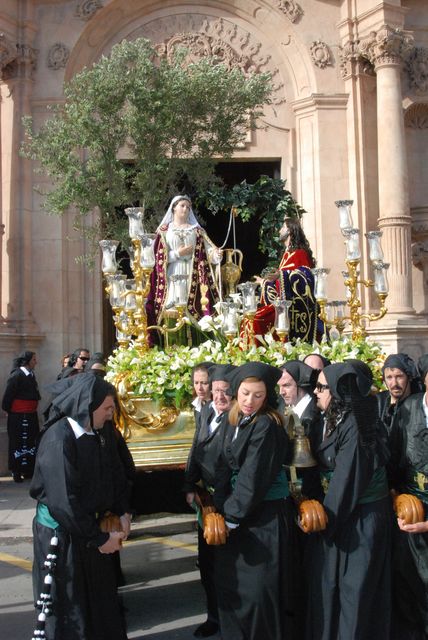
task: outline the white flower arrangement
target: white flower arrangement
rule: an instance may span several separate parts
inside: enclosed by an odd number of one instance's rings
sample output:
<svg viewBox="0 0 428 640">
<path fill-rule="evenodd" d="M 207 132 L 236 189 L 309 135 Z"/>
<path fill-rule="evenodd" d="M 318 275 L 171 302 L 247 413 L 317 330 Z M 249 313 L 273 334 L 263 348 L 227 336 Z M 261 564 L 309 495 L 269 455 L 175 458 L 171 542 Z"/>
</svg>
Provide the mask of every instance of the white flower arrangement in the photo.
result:
<svg viewBox="0 0 428 640">
<path fill-rule="evenodd" d="M 337 363 L 350 358 L 361 359 L 369 364 L 373 372 L 375 384 L 379 389 L 382 384 L 381 369 L 386 356 L 380 344 L 368 339 L 357 341 L 344 337 L 337 341 L 310 344 L 297 340 L 294 344 L 277 342 L 270 333 L 265 336 L 256 336 L 259 344 L 244 351 L 239 346 L 239 337 L 227 345 L 221 341 L 209 340 L 196 347 L 174 346 L 165 352 L 154 346 L 141 357 L 133 344 L 126 348 L 117 348 L 108 361 L 108 370 L 106 379 L 114 384 L 122 397 L 130 392 L 137 395 L 157 400 L 166 405 L 174 405 L 178 408 L 188 407 L 192 399 L 191 373 L 194 366 L 205 361 L 226 364 L 240 365 L 248 361 L 260 361 L 280 367 L 286 360 L 301 359 L 311 353 L 317 353 Z"/>
</svg>

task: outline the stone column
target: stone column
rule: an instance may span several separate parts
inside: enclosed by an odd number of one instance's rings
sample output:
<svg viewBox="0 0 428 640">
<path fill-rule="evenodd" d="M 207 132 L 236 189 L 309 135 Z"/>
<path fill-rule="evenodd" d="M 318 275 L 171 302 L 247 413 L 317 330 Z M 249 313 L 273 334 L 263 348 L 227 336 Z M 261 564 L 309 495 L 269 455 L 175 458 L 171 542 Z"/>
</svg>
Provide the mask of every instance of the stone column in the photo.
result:
<svg viewBox="0 0 428 640">
<path fill-rule="evenodd" d="M 360 43 L 360 54 L 369 60 L 374 66 L 377 78 L 377 121 L 378 151 L 379 207 L 379 226 L 383 233 L 382 243 L 386 262 L 390 263 L 389 275 L 390 291 L 387 301 L 389 313 L 402 314 L 414 314 L 412 301 L 411 256 L 411 220 L 408 193 L 408 176 L 401 85 L 401 69 L 403 58 L 412 46 L 412 41 L 403 32 L 385 25 L 376 32 L 372 32 L 369 37 Z"/>
<path fill-rule="evenodd" d="M 1 201 L 4 227 L 5 231 L 2 256 L 1 311 L 7 328 L 23 334 L 39 333 L 32 314 L 32 201 L 33 197 L 32 180 L 32 162 L 20 157 L 19 151 L 23 137 L 22 116 L 31 113 L 30 102 L 33 81 L 32 76 L 36 59 L 36 51 L 28 45 L 15 44 L 11 46 L 9 42 L 7 49 L 10 54 L 3 59 L 0 82 L 0 140 L 2 151 L 2 168 Z M 3 41 L 5 51 L 7 44 Z"/>
</svg>

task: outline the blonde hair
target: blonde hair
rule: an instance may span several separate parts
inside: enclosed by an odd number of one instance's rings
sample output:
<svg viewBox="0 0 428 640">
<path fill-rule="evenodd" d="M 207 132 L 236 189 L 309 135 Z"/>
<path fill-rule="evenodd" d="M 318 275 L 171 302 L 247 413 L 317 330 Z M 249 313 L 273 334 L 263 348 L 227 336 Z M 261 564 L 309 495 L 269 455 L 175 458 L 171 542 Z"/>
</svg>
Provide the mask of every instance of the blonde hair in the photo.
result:
<svg viewBox="0 0 428 640">
<path fill-rule="evenodd" d="M 255 415 L 253 419 L 254 420 L 260 415 L 266 415 L 270 417 L 279 425 L 284 426 L 284 420 L 280 413 L 267 405 L 267 394 L 262 406 Z M 238 401 L 234 399 L 228 414 L 228 421 L 230 425 L 236 427 L 242 415 L 240 411 Z M 266 385 L 262 379 L 252 376 L 242 380 L 239 386 L 244 382 L 262 382 Z"/>
</svg>

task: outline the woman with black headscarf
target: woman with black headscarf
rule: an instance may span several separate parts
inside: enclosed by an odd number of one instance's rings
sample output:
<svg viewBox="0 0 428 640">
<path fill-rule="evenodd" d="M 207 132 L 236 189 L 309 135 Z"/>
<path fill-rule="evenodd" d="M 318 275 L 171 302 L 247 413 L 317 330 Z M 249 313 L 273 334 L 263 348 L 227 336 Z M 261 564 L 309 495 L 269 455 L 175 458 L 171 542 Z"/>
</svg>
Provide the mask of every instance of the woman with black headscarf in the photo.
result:
<svg viewBox="0 0 428 640">
<path fill-rule="evenodd" d="M 344 363 L 329 365 L 319 375 L 315 391 L 319 408 L 324 412 L 324 424 L 320 424 L 319 433 L 313 439 L 313 452 L 319 464 L 319 475 L 324 495 L 323 503 L 328 519 L 327 528 L 321 532 L 308 535 L 307 549 L 308 608 L 306 638 L 312 640 L 389 640 L 390 614 L 390 591 L 391 505 L 384 466 L 388 458 L 379 431 L 376 399 L 369 394 L 372 382 L 372 373 L 365 363 L 352 359 Z M 319 497 L 319 487 L 313 492 L 305 485 L 302 492 L 311 497 Z"/>
<path fill-rule="evenodd" d="M 112 419 L 115 403 L 115 388 L 94 374 L 84 373 L 73 378 L 67 378 L 51 385 L 53 412 L 59 418 L 43 433 L 38 450 L 30 494 L 37 502 L 37 510 L 33 525 L 34 547 L 33 583 L 36 598 L 43 590 L 45 569 L 44 564 L 53 534 L 58 538 L 58 557 L 52 589 L 53 601 L 53 614 L 46 619 L 46 640 L 126 640 L 126 633 L 117 595 L 117 583 L 112 554 L 120 549 L 121 541 L 129 534 L 130 519 L 127 502 L 128 488 L 113 435 L 101 431 L 105 422 Z M 101 530 L 100 518 L 107 510 L 119 515 L 122 530 L 108 533 Z"/>
<path fill-rule="evenodd" d="M 399 640 L 425 640 L 428 636 L 428 353 L 418 360 L 417 367 L 420 378 L 425 387 L 425 391 L 411 395 L 401 404 L 390 434 L 391 460 L 389 467 L 390 485 L 398 493 L 412 494 L 422 501 L 425 517 L 424 521 L 406 525 L 403 520 L 397 518 L 398 526 L 394 528 L 393 551 L 393 579 L 394 613 L 393 638 Z"/>
<path fill-rule="evenodd" d="M 9 441 L 8 452 L 9 469 L 12 473 L 14 481 L 19 483 L 23 481 L 23 477 L 30 478 L 33 472 L 36 450 L 36 442 L 39 431 L 39 426 L 37 409 L 40 396 L 36 379 L 34 373 L 34 369 L 37 363 L 36 354 L 31 351 L 24 351 L 18 357 L 14 359 L 12 371 L 7 381 L 2 403 L 2 409 L 8 414 L 7 427 Z"/>
<path fill-rule="evenodd" d="M 292 571 L 294 526 L 292 508 L 288 500 L 288 486 L 283 464 L 289 452 L 289 442 L 279 414 L 275 409 L 277 402 L 275 386 L 281 375 L 280 369 L 259 362 L 249 362 L 237 368 L 231 379 L 232 394 L 237 398 L 229 412 L 229 435 L 226 439 L 216 480 L 214 498 L 217 507 L 224 515 L 229 534 L 226 544 L 216 548 L 215 573 L 222 640 L 279 640 L 292 638 L 296 612 L 293 597 L 297 597 L 297 572 Z"/>
</svg>

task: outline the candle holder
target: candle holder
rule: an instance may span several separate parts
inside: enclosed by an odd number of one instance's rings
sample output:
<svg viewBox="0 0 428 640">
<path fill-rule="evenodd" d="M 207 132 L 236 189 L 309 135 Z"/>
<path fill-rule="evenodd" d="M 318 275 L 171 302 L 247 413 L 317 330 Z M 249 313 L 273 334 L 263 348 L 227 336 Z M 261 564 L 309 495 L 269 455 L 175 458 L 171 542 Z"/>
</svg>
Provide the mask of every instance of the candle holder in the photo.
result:
<svg viewBox="0 0 428 640">
<path fill-rule="evenodd" d="M 273 304 L 275 311 L 275 316 L 274 327 L 275 331 L 279 338 L 282 343 L 284 343 L 289 333 L 290 324 L 289 321 L 289 310 L 292 305 L 291 301 L 284 299 L 281 298 L 274 300 Z"/>
<path fill-rule="evenodd" d="M 238 311 L 239 307 L 234 301 L 228 302 L 227 301 L 222 303 L 223 307 L 222 308 L 223 320 L 222 329 L 224 334 L 230 343 L 235 337 L 238 333 L 239 327 L 239 322 Z"/>
<path fill-rule="evenodd" d="M 104 275 L 112 275 L 116 273 L 118 269 L 118 266 L 116 260 L 116 252 L 119 242 L 112 240 L 102 240 L 98 243 L 102 250 L 102 262 L 101 269 Z"/>
<path fill-rule="evenodd" d="M 130 207 L 125 209 L 125 213 L 128 217 L 129 227 L 129 236 L 132 240 L 136 239 L 140 236 L 145 233 L 143 224 L 144 220 L 144 208 Z"/>
<path fill-rule="evenodd" d="M 311 270 L 315 277 L 314 294 L 316 299 L 319 303 L 323 302 L 326 303 L 327 299 L 326 279 L 328 274 L 330 273 L 330 269 L 317 267 Z"/>
<path fill-rule="evenodd" d="M 343 234 L 353 228 L 353 223 L 352 218 L 351 209 L 353 202 L 352 200 L 340 200 L 335 202 L 335 204 L 338 208 L 339 214 L 339 226 Z"/>
<path fill-rule="evenodd" d="M 154 247 L 156 236 L 155 234 L 150 234 L 147 233 L 137 236 L 140 241 L 140 245 L 141 249 L 140 254 L 140 264 L 141 268 L 153 269 L 155 262 L 155 258 Z"/>
<path fill-rule="evenodd" d="M 257 309 L 257 300 L 256 293 L 257 283 L 253 282 L 246 282 L 238 285 L 237 289 L 242 293 L 242 310 L 245 324 L 244 339 L 244 348 L 248 344 L 255 345 L 254 319 Z"/>
<path fill-rule="evenodd" d="M 370 231 L 365 234 L 369 244 L 369 258 L 373 265 L 383 263 L 383 251 L 380 243 L 380 239 L 382 236 L 382 231 Z"/>
<path fill-rule="evenodd" d="M 327 328 L 335 327 L 341 336 L 348 321 L 351 326 L 353 339 L 359 339 L 366 336 L 366 322 L 374 322 L 384 317 L 387 312 L 385 301 L 388 294 L 387 270 L 390 265 L 383 263 L 383 253 L 380 241 L 382 234 L 380 230 L 370 231 L 365 234 L 368 242 L 369 252 L 369 257 L 374 273 L 374 280 L 360 278 L 361 249 L 359 239 L 359 230 L 352 226 L 351 206 L 353 201 L 336 201 L 339 211 L 339 226 L 345 238 L 346 250 L 346 270 L 342 272 L 346 293 L 346 301 L 339 301 L 327 302 L 326 287 L 326 277 L 329 270 L 320 268 L 313 269 L 315 280 L 315 296 L 320 307 L 319 316 Z M 380 307 L 378 313 L 361 313 L 362 302 L 360 296 L 360 286 L 373 289 L 380 303 Z M 349 314 L 345 312 L 345 306 L 349 306 Z"/>
</svg>

